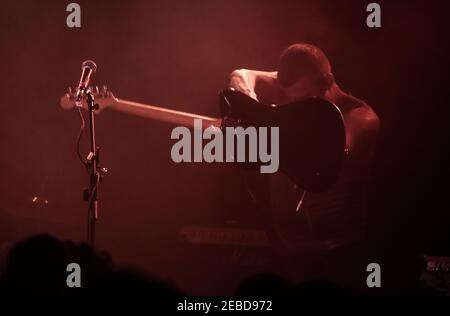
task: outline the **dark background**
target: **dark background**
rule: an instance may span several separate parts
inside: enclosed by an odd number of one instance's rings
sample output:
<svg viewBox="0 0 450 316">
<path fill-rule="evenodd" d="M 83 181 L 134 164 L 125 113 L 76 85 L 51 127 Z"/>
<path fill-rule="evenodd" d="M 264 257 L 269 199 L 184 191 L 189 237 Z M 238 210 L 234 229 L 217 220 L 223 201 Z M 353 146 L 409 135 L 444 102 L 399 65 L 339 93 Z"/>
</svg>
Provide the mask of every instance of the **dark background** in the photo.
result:
<svg viewBox="0 0 450 316">
<path fill-rule="evenodd" d="M 99 68 L 92 81 L 99 85 L 106 84 L 118 97 L 211 116 L 218 116 L 217 92 L 227 86 L 229 73 L 236 68 L 274 70 L 281 50 L 292 43 L 306 41 L 320 46 L 331 59 L 337 81 L 343 89 L 371 104 L 381 119 L 382 130 L 376 156 L 371 192 L 370 227 L 374 262 L 379 262 L 387 275 L 383 282 L 383 287 L 401 290 L 414 275 L 407 274 L 408 268 L 421 254 L 450 255 L 448 224 L 448 106 L 447 39 L 445 1 L 378 1 L 382 9 L 382 28 L 370 29 L 365 25 L 367 1 L 320 1 L 210 0 L 164 1 L 80 1 L 82 25 L 80 29 L 66 27 L 66 1 L 2 1 L 0 13 L 1 68 L 0 175 L 0 250 L 3 256 L 11 243 L 30 234 L 48 232 L 63 238 L 83 240 L 85 236 L 86 206 L 81 199 L 81 192 L 87 183 L 87 176 L 74 153 L 79 124 L 78 113 L 61 110 L 58 98 L 79 80 L 81 63 L 86 59 L 95 59 Z M 234 284 L 232 269 L 216 266 L 214 250 L 210 250 L 211 261 L 202 257 L 196 261 L 185 247 L 177 243 L 177 233 L 182 226 L 189 224 L 213 226 L 245 210 L 246 202 L 234 168 L 227 165 L 176 165 L 170 160 L 171 126 L 107 110 L 97 120 L 98 143 L 102 146 L 101 164 L 111 170 L 101 186 L 100 213 L 97 236 L 99 248 L 110 251 L 118 262 L 140 268 L 155 275 L 174 280 L 177 285 L 194 293 L 213 294 L 227 293 Z"/>
</svg>

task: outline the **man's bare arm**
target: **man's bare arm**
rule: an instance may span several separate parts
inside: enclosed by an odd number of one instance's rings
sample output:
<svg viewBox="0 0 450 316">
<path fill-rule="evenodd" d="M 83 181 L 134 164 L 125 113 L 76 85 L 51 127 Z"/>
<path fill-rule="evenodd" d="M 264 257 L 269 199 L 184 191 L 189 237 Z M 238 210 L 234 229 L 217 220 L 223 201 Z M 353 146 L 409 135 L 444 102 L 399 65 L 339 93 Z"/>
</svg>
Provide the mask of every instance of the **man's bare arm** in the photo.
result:
<svg viewBox="0 0 450 316">
<path fill-rule="evenodd" d="M 230 82 L 229 86 L 232 88 L 249 96 L 258 101 L 258 97 L 255 90 L 256 88 L 256 84 L 258 80 L 265 77 L 273 79 L 277 77 L 277 72 L 268 72 L 260 71 L 245 69 L 238 69 L 233 71 L 230 75 Z"/>
</svg>

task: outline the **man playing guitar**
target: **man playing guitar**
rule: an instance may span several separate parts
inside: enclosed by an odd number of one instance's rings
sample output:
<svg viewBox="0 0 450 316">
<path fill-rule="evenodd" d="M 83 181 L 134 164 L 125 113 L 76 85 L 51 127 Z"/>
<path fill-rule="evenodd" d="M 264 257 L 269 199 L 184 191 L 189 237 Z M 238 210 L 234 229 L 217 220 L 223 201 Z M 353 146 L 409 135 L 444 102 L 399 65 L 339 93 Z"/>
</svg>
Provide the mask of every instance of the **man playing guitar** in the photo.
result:
<svg viewBox="0 0 450 316">
<path fill-rule="evenodd" d="M 380 124 L 377 115 L 367 103 L 342 91 L 336 82 L 328 59 L 320 49 L 310 44 L 299 43 L 292 45 L 283 51 L 279 60 L 278 71 L 271 72 L 243 69 L 234 70 L 230 76 L 230 88 L 239 91 L 264 104 L 284 104 L 307 97 L 316 96 L 324 98 L 336 105 L 342 113 L 346 135 L 346 154 L 342 171 L 336 184 L 330 190 L 318 193 L 305 191 L 291 184 L 286 184 L 286 179 L 275 179 L 280 175 L 267 177 L 259 174 L 247 174 L 249 191 L 255 202 L 266 216 L 267 227 L 274 238 L 283 240 L 283 245 L 294 248 L 304 247 L 304 232 L 300 232 L 300 243 L 286 241 L 296 239 L 294 232 L 289 233 L 289 224 L 292 224 L 292 214 L 298 213 L 298 217 L 307 218 L 309 233 L 308 240 L 320 241 L 322 245 L 333 248 L 362 239 L 366 228 L 366 189 L 374 147 Z M 283 239 L 282 235 L 289 237 Z M 292 230 L 298 230 L 298 226 Z"/>
<path fill-rule="evenodd" d="M 258 209 L 262 211 L 266 229 L 274 241 L 281 241 L 282 234 L 300 235 L 300 243 L 284 243 L 284 246 L 305 245 L 305 239 L 324 242 L 329 246 L 334 246 L 360 238 L 364 231 L 366 218 L 365 193 L 375 141 L 379 128 L 379 120 L 374 111 L 364 102 L 342 91 L 336 83 L 328 59 L 319 48 L 308 44 L 294 44 L 286 49 L 280 57 L 278 71 L 270 72 L 242 69 L 231 72 L 230 88 L 236 91 L 226 91 L 221 94 L 223 118 L 213 118 L 120 99 L 105 88 L 101 91 L 94 89 L 95 101 L 100 105 L 99 112 L 108 107 L 127 113 L 192 128 L 196 119 L 201 119 L 205 128 L 212 126 L 223 128 L 229 122 L 242 121 L 248 126 L 261 124 L 269 126 L 282 126 L 280 153 L 281 157 L 280 172 L 275 175 L 262 174 L 246 168 L 241 169 L 248 181 L 248 189 Z M 68 109 L 75 107 L 76 95 L 69 90 L 61 99 L 61 107 Z M 299 229 L 298 219 L 307 221 L 306 229 Z M 293 228 L 281 227 L 284 222 Z M 82 105 L 87 107 L 84 99 Z"/>
</svg>

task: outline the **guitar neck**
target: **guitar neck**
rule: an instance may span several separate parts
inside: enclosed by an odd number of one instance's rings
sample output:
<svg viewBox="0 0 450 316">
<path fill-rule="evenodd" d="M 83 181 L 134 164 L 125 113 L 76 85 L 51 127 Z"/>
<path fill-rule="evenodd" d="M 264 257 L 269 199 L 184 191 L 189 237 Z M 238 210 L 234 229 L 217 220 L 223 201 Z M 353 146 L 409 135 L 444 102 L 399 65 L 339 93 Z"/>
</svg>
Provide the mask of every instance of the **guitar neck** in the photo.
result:
<svg viewBox="0 0 450 316">
<path fill-rule="evenodd" d="M 202 126 L 203 130 L 211 126 L 220 128 L 223 119 L 198 115 L 190 113 L 168 109 L 146 104 L 120 99 L 116 99 L 115 103 L 109 106 L 116 110 L 141 117 L 148 118 L 173 124 L 174 125 L 183 126 L 194 129 L 194 119 L 202 119 Z"/>
</svg>

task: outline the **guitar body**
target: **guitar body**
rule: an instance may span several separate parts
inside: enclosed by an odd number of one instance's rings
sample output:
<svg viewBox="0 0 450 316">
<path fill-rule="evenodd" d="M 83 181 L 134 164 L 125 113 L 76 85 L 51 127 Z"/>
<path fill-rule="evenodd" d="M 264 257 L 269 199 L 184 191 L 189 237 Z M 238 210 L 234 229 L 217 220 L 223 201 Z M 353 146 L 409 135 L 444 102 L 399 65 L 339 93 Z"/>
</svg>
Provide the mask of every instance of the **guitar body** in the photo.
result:
<svg viewBox="0 0 450 316">
<path fill-rule="evenodd" d="M 284 105 L 271 106 L 262 104 L 242 93 L 231 90 L 224 90 L 220 95 L 221 112 L 224 118 L 229 118 L 233 121 L 239 121 L 239 126 L 246 127 L 250 126 L 259 127 L 279 127 L 279 170 L 290 178 L 293 183 L 306 190 L 316 192 L 325 191 L 331 188 L 339 176 L 345 152 L 345 129 L 341 112 L 335 105 L 324 99 L 316 97 L 308 98 Z"/>
</svg>

